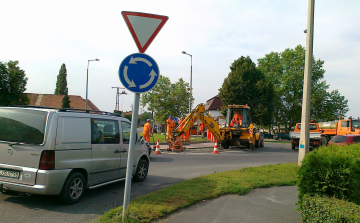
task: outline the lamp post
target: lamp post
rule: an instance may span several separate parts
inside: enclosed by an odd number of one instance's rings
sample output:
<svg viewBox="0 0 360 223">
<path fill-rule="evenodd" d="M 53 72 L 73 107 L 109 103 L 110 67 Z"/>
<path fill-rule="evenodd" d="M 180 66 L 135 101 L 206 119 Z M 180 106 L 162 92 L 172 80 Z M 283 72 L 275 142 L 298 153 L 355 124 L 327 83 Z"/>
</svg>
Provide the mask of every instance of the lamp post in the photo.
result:
<svg viewBox="0 0 360 223">
<path fill-rule="evenodd" d="M 88 60 L 87 72 L 86 87 L 86 104 L 85 108 L 87 111 L 88 97 L 88 77 L 89 63 L 91 61 L 99 61 L 99 59 L 95 59 L 93 60 Z"/>
<path fill-rule="evenodd" d="M 189 105 L 189 113 L 191 113 L 191 107 L 193 106 L 191 106 L 192 90 L 192 55 L 187 53 L 184 51 L 182 51 L 182 53 L 190 56 L 191 58 L 191 67 L 190 82 L 190 90 Z"/>
</svg>

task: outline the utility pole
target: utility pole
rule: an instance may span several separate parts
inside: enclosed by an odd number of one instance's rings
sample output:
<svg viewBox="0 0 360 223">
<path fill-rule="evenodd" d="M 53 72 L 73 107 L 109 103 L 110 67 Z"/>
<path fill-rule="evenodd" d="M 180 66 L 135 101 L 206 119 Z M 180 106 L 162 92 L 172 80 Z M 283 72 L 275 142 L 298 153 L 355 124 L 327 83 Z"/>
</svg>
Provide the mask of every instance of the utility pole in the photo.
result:
<svg viewBox="0 0 360 223">
<path fill-rule="evenodd" d="M 301 128 L 299 144 L 298 165 L 301 166 L 302 161 L 307 153 L 309 152 L 309 137 L 310 115 L 311 88 L 312 65 L 313 47 L 314 20 L 314 12 L 315 0 L 308 0 L 308 13 L 307 30 L 306 45 L 305 64 L 304 75 L 303 98 L 302 104 L 301 123 Z"/>
<path fill-rule="evenodd" d="M 124 91 L 123 90 L 120 94 L 119 89 L 124 89 L 126 88 L 118 87 L 112 87 L 112 89 L 116 88 L 117 89 L 116 100 L 116 106 L 115 110 L 118 111 L 119 111 L 119 95 L 126 94 L 128 94 Z"/>
</svg>

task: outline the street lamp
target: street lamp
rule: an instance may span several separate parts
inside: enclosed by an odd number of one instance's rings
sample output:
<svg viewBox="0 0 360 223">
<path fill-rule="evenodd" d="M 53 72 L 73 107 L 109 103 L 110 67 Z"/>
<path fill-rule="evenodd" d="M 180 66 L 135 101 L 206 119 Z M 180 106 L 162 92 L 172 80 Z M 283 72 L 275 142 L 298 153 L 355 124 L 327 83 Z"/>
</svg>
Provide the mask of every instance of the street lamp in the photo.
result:
<svg viewBox="0 0 360 223">
<path fill-rule="evenodd" d="M 182 54 L 185 54 L 190 56 L 191 58 L 191 67 L 190 82 L 190 91 L 189 106 L 189 113 L 191 113 L 191 106 L 192 90 L 192 55 L 187 53 L 184 51 L 182 51 Z"/>
<path fill-rule="evenodd" d="M 85 108 L 87 111 L 88 97 L 88 77 L 89 63 L 91 61 L 99 61 L 99 59 L 95 59 L 93 60 L 88 60 L 87 72 L 86 87 L 86 104 Z"/>
</svg>

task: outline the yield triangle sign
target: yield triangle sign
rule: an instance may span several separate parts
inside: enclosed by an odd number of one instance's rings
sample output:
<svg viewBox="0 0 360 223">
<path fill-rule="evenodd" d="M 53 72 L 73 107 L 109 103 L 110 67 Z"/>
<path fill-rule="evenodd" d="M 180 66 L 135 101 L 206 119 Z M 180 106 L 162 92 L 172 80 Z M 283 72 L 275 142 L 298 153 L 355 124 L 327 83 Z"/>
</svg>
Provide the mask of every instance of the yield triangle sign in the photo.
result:
<svg viewBox="0 0 360 223">
<path fill-rule="evenodd" d="M 140 53 L 144 53 L 159 32 L 169 18 L 166 16 L 157 15 L 145 13 L 136 12 L 132 12 L 122 11 L 122 15 L 129 29 L 138 48 Z"/>
</svg>

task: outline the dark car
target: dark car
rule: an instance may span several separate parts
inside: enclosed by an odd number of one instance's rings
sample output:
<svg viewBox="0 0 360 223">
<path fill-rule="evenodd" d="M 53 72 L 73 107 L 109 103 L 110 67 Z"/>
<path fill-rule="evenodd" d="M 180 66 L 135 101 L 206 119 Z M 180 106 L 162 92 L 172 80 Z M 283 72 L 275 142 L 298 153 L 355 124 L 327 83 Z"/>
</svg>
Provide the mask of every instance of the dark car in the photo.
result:
<svg viewBox="0 0 360 223">
<path fill-rule="evenodd" d="M 287 133 L 277 133 L 274 135 L 274 139 L 276 140 L 285 139 L 290 139 L 289 136 L 289 134 Z"/>
<path fill-rule="evenodd" d="M 264 138 L 271 139 L 275 136 L 269 133 L 263 133 L 264 137 Z"/>
<path fill-rule="evenodd" d="M 346 135 L 339 135 L 335 136 L 329 141 L 328 145 L 335 145 L 333 144 L 340 145 L 347 145 L 351 144 L 358 143 L 360 142 L 360 134 L 348 134 Z"/>
</svg>

